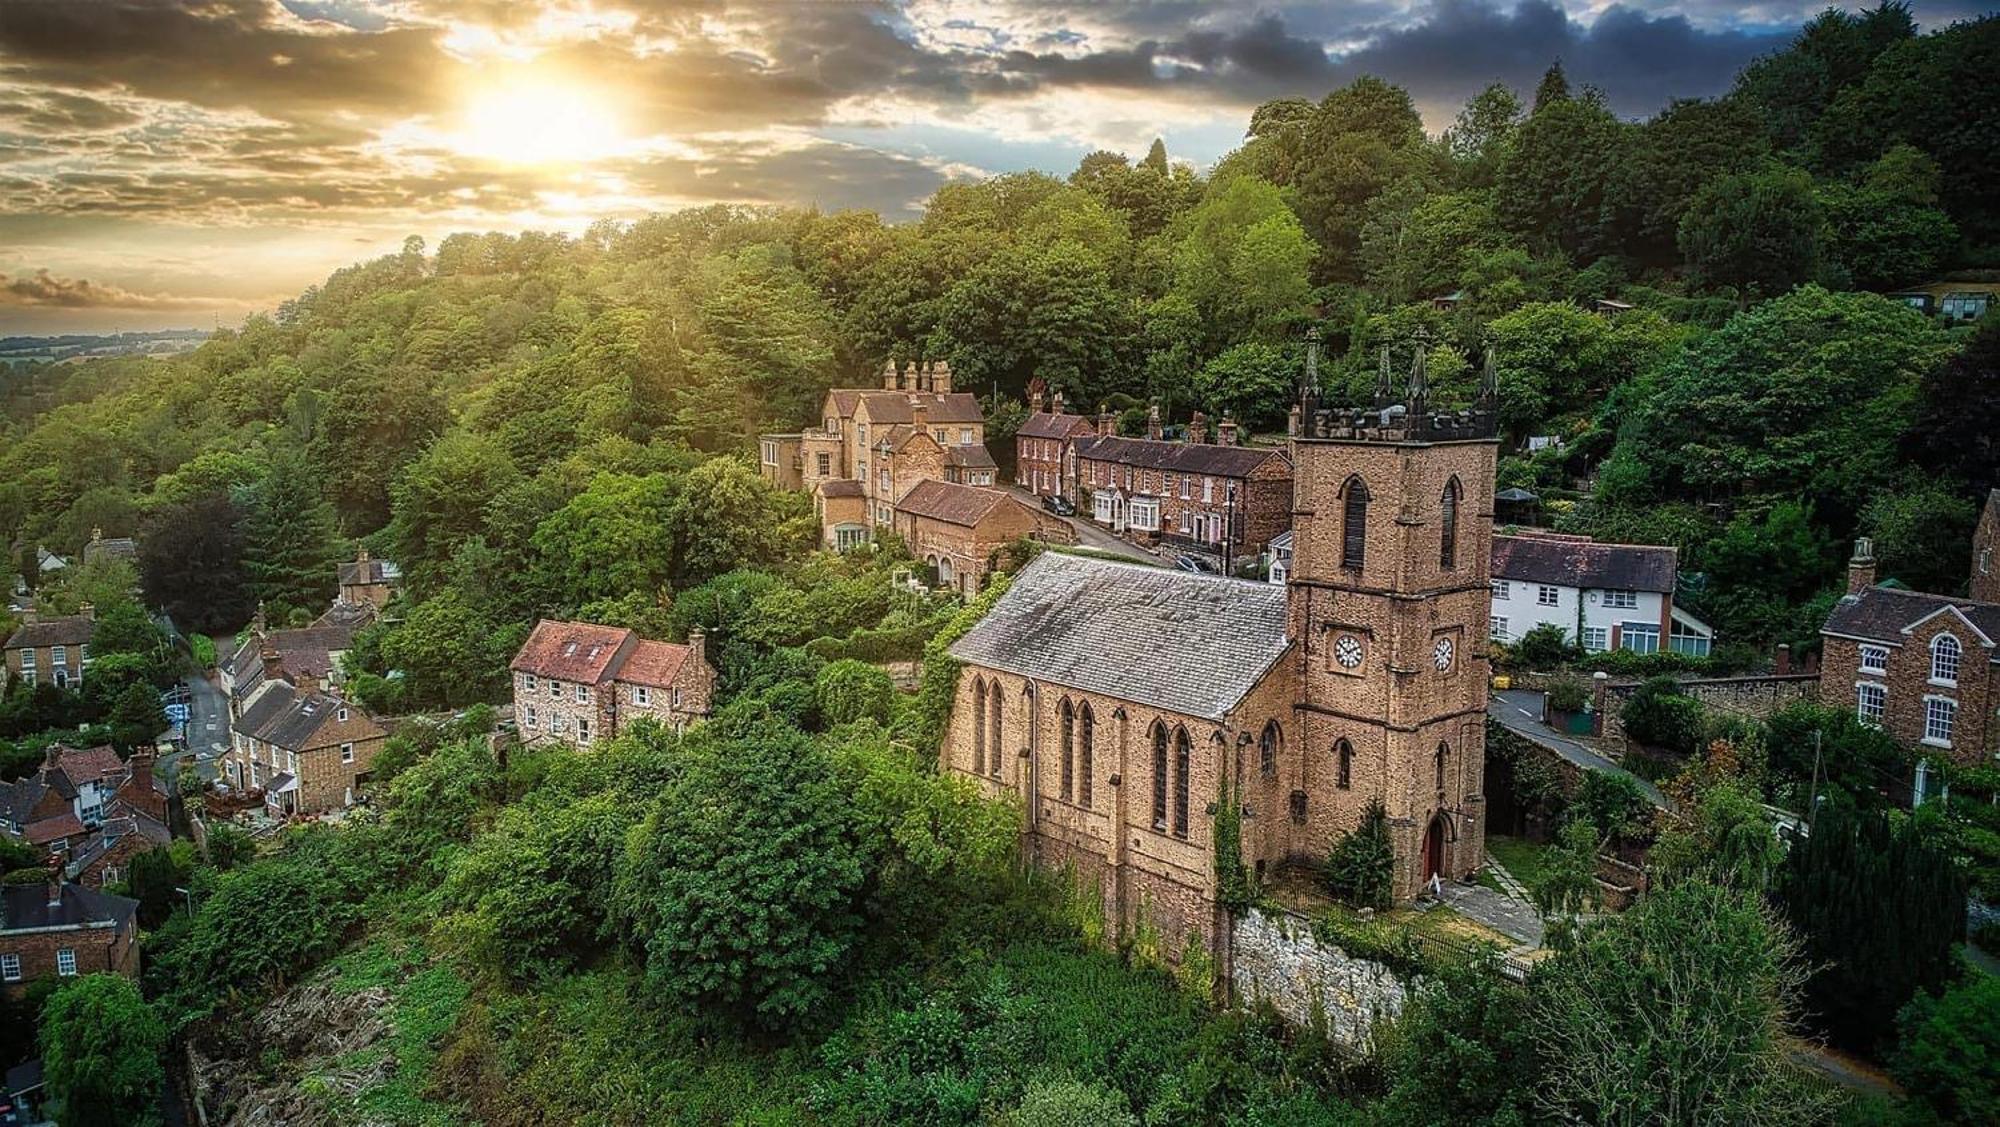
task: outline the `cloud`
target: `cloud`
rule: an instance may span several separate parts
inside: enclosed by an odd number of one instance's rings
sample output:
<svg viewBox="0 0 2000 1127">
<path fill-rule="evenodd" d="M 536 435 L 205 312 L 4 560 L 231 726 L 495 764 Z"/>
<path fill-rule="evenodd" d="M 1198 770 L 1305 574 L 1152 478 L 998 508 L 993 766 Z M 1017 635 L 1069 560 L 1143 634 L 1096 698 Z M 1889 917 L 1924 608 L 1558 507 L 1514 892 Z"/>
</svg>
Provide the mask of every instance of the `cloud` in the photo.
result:
<svg viewBox="0 0 2000 1127">
<path fill-rule="evenodd" d="M 206 311 L 222 306 L 236 306 L 239 302 L 138 293 L 113 285 L 55 276 L 44 268 L 26 276 L 10 276 L 0 272 L 0 307 L 56 307 L 70 309 L 104 308 L 161 311 Z"/>
</svg>

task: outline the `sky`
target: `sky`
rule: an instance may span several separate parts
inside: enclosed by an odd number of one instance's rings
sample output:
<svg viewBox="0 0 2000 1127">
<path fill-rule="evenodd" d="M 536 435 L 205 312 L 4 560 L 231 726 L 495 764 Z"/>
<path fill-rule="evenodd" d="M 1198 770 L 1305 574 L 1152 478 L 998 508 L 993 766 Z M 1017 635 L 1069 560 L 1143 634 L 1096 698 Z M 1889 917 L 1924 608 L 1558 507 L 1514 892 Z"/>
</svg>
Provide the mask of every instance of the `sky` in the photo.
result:
<svg viewBox="0 0 2000 1127">
<path fill-rule="evenodd" d="M 0 335 L 227 325 L 294 295 L 340 266 L 461 230 L 566 229 L 709 202 L 873 208 L 904 219 L 946 181 L 1033 168 L 1066 175 L 1083 154 L 1102 147 L 1138 156 L 1159 136 L 1173 157 L 1205 168 L 1240 142 L 1251 108 L 1270 97 L 1322 94 L 1366 72 L 1408 88 L 1432 130 L 1442 129 L 1467 97 L 1494 80 L 1525 90 L 1559 57 L 1573 82 L 1601 87 L 1618 113 L 1645 117 L 1673 97 L 1717 95 L 1747 61 L 1780 47 L 1826 0 L 1398 0 L 1222 5 L 1156 0 L 1119 4 L 962 0 L 741 4 L 648 0 L 9 0 L 0 4 Z M 1927 27 L 1978 14 L 1985 0 L 1916 0 L 1915 15 Z"/>
</svg>

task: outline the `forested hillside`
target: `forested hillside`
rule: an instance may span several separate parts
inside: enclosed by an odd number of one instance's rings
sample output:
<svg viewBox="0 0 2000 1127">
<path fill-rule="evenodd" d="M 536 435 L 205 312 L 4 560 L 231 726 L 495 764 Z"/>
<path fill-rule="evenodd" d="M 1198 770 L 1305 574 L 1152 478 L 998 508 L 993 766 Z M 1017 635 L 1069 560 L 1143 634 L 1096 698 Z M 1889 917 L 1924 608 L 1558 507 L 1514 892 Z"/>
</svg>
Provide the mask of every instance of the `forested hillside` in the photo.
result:
<svg viewBox="0 0 2000 1127">
<path fill-rule="evenodd" d="M 738 455 L 758 429 L 800 426 L 828 386 L 869 380 L 885 357 L 944 357 L 988 402 L 995 448 L 1005 457 L 1027 379 L 1039 375 L 1078 404 L 1163 402 L 1171 421 L 1198 407 L 1275 430 L 1301 377 L 1304 330 L 1317 325 L 1328 344 L 1326 382 L 1365 392 L 1384 351 L 1399 372 L 1420 347 L 1444 396 L 1469 391 L 1489 348 L 1501 374 L 1507 436 L 1559 435 L 1561 449 L 1505 459 L 1502 483 L 1536 489 L 1562 528 L 1676 544 L 1713 597 L 1691 599 L 1734 643 L 1810 642 L 1820 595 L 1856 530 L 1877 534 L 1890 572 L 1917 586 L 1953 588 L 1976 491 L 1994 480 L 1994 346 L 1867 293 L 2000 264 L 2000 127 L 1981 109 L 2000 39 L 1996 18 L 1915 35 L 1907 11 L 1889 5 L 1859 16 L 1824 14 L 1786 51 L 1752 65 L 1727 98 L 1676 102 L 1645 122 L 1622 121 L 1553 67 L 1529 100 L 1494 86 L 1432 138 L 1404 92 L 1374 79 L 1257 109 L 1242 147 L 1202 176 L 1155 146 L 1141 162 L 1095 152 L 1067 178 L 1028 173 L 945 187 L 912 224 L 872 215 L 706 208 L 563 235 L 461 234 L 354 267 L 184 358 L 45 367 L 8 380 L 0 471 L 0 537 L 73 553 L 95 528 L 173 540 L 147 575 L 150 594 L 202 630 L 235 629 L 262 600 L 279 619 L 313 613 L 329 593 L 332 560 L 361 540 L 411 575 L 408 636 L 380 638 L 419 696 L 440 702 L 455 694 L 424 686 L 427 651 L 490 668 L 532 614 L 687 589 L 743 562 L 779 562 L 808 545 L 802 503 L 764 491 Z M 1587 311 L 1604 297 L 1635 307 L 1613 318 Z"/>
</svg>

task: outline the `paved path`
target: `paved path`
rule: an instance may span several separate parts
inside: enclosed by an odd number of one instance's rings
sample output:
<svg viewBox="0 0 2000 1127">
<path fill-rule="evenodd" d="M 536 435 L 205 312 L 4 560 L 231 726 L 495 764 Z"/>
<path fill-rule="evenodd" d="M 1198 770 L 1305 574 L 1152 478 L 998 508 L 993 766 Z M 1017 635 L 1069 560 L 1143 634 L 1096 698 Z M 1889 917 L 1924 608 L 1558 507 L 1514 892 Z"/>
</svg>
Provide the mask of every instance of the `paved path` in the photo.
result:
<svg viewBox="0 0 2000 1127">
<path fill-rule="evenodd" d="M 1673 807 L 1658 788 L 1584 745 L 1541 722 L 1541 693 L 1523 690 L 1503 690 L 1491 695 L 1487 708 L 1489 716 L 1514 732 L 1556 753 L 1569 762 L 1586 770 L 1623 775 L 1631 779 L 1656 807 L 1669 810 Z"/>
<path fill-rule="evenodd" d="M 1478 885 L 1453 882 L 1441 882 L 1441 892 L 1437 898 L 1460 914 L 1512 939 L 1518 944 L 1517 953 L 1542 946 L 1544 939 L 1544 923 L 1532 905 Z"/>
<path fill-rule="evenodd" d="M 1489 851 L 1485 857 L 1484 871 L 1489 872 L 1505 894 L 1520 901 L 1532 903 L 1532 897 L 1521 882 Z"/>
<path fill-rule="evenodd" d="M 206 781 L 217 778 L 217 760 L 227 746 L 231 736 L 228 702 L 224 693 L 206 677 L 198 674 L 187 678 L 184 683 L 189 690 L 190 717 L 186 729 L 186 744 L 194 754 L 198 770 Z"/>
<path fill-rule="evenodd" d="M 1076 532 L 1079 545 L 1126 558 L 1158 565 L 1164 562 L 1161 557 L 1117 536 L 1079 514 L 1072 517 L 1056 517 L 1069 523 Z M 1029 491 L 1018 486 L 1012 486 L 1009 491 L 1022 502 L 1038 509 L 1042 508 L 1040 498 Z"/>
</svg>

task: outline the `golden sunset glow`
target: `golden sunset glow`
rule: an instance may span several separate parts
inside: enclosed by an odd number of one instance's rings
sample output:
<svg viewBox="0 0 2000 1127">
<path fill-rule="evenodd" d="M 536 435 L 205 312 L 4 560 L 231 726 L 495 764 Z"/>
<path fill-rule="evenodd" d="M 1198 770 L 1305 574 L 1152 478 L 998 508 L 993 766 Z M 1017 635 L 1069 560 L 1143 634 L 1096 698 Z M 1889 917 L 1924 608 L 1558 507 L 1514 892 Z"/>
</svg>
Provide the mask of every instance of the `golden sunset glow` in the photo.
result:
<svg viewBox="0 0 2000 1127">
<path fill-rule="evenodd" d="M 612 155 L 625 139 L 615 113 L 605 98 L 584 87 L 550 80 L 534 79 L 482 90 L 472 98 L 464 114 L 461 130 L 451 137 L 452 147 L 463 156 L 513 165 L 533 166 L 588 163 Z"/>
</svg>

